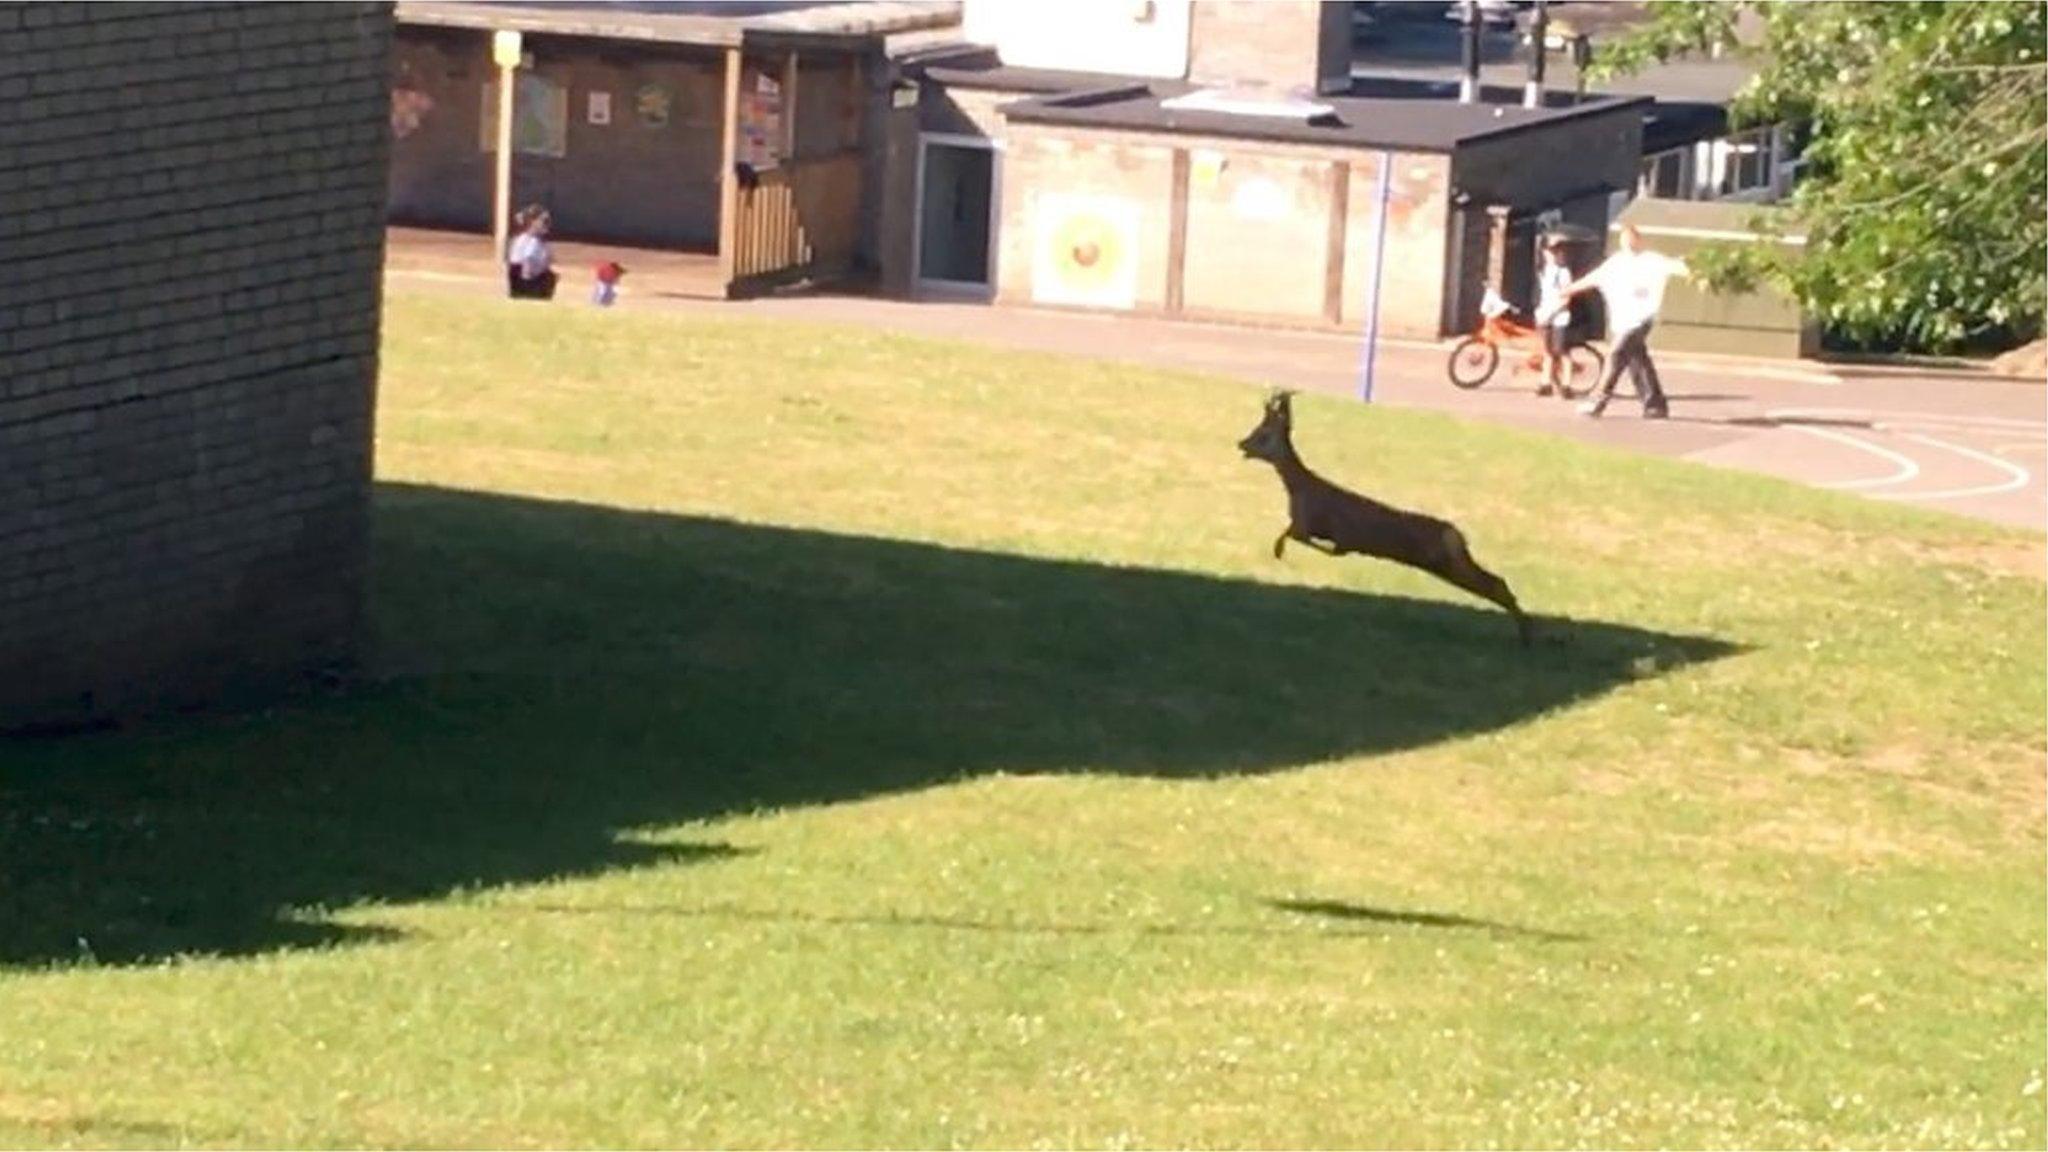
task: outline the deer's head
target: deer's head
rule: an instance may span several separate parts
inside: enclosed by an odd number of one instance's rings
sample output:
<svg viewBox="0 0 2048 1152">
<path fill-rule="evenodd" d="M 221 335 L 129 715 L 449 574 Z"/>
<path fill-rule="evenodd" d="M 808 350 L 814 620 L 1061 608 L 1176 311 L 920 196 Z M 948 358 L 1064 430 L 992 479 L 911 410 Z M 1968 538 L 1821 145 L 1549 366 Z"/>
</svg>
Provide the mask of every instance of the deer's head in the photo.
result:
<svg viewBox="0 0 2048 1152">
<path fill-rule="evenodd" d="M 1291 435 L 1291 392 L 1277 390 L 1266 402 L 1262 420 L 1238 445 L 1245 457 L 1276 463 L 1292 454 Z"/>
</svg>

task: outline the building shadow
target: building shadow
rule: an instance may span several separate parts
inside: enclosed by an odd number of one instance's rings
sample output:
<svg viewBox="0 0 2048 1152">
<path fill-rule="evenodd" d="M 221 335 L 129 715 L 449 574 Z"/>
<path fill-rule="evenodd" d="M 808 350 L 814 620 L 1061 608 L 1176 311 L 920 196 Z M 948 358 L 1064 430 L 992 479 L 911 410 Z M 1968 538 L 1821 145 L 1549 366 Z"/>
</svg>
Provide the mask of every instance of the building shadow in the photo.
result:
<svg viewBox="0 0 2048 1152">
<path fill-rule="evenodd" d="M 988 773 L 1104 773 L 1171 779 L 1212 778 L 1457 741 L 1589 700 L 1630 681 L 1731 654 L 1731 645 L 1597 621 L 1540 620 L 1548 644 L 1519 649 L 1510 620 L 1489 606 L 1373 595 L 401 485 L 380 485 L 376 500 L 372 647 L 359 685 L 258 712 L 172 721 L 70 739 L 0 742 L 0 965 L 149 962 L 185 953 L 238 954 L 377 938 L 322 913 L 367 901 L 404 902 L 614 870 L 727 859 L 729 847 L 649 845 L 629 833 L 739 812 L 822 804 L 922 788 Z"/>
</svg>

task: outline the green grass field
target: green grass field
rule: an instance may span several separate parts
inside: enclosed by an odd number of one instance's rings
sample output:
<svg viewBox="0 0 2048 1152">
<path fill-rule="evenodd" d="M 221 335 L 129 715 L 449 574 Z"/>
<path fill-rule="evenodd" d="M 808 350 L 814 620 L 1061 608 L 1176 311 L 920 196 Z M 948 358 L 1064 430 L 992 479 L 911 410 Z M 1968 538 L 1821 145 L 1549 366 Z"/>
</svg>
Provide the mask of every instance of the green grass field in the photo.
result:
<svg viewBox="0 0 2048 1152">
<path fill-rule="evenodd" d="M 1263 394 L 1241 383 L 839 330 L 394 294 L 381 390 L 370 682 L 253 714 L 0 747 L 0 1146 L 2044 1146 L 2044 592 L 2040 538 L 1750 477 L 1603 451 L 1431 415 L 1300 398 L 1296 438 L 1313 467 L 1386 500 L 1452 517 L 1541 620 L 1542 642 L 1524 652 L 1500 612 L 1391 565 L 1267 550 L 1285 515 L 1272 471 L 1236 458 Z"/>
</svg>

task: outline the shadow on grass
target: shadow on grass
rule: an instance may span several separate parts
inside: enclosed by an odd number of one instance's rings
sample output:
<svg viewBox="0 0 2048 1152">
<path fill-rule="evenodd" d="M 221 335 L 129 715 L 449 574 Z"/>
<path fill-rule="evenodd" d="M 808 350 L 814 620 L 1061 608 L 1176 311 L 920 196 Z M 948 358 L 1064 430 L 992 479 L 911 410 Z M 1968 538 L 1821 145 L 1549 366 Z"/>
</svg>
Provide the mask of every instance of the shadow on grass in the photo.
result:
<svg viewBox="0 0 2048 1152">
<path fill-rule="evenodd" d="M 1418 927 L 1477 930 L 1504 936 L 1522 937 L 1549 942 L 1579 942 L 1586 938 L 1580 935 L 1526 927 L 1459 915 L 1424 911 L 1397 911 L 1336 901 L 1314 900 L 1268 900 L 1269 906 L 1296 914 L 1348 922 L 1360 922 Z"/>
<path fill-rule="evenodd" d="M 1098 772 L 1185 779 L 1270 770 L 1337 756 L 1389 752 L 1485 732 L 1594 697 L 1634 678 L 1729 654 L 1729 645 L 1603 623 L 1547 621 L 1554 644 L 1519 650 L 1507 618 L 1491 608 L 957 550 L 937 546 L 387 484 L 378 490 L 371 678 L 358 691 L 239 717 L 166 723 L 76 739 L 0 744 L 0 964 L 148 962 L 188 952 L 239 954 L 376 937 L 322 920 L 320 910 L 729 855 L 727 847 L 650 847 L 620 833 L 763 808 L 830 803 L 1000 772 Z"/>
<path fill-rule="evenodd" d="M 491 904 L 493 914 L 573 917 L 578 916 L 713 920 L 783 924 L 1016 935 L 1196 938 L 1303 936 L 1321 938 L 1384 938 L 1385 930 L 1361 928 L 1293 929 L 1267 924 L 1099 923 L 992 919 L 962 916 L 830 914 L 728 906 L 705 906 L 587 904 L 569 905 L 507 901 Z M 1334 902 L 1270 900 L 1265 903 L 1279 910 L 1329 919 L 1404 926 L 1472 929 L 1554 943 L 1583 942 L 1587 937 L 1441 913 L 1389 911 Z"/>
</svg>

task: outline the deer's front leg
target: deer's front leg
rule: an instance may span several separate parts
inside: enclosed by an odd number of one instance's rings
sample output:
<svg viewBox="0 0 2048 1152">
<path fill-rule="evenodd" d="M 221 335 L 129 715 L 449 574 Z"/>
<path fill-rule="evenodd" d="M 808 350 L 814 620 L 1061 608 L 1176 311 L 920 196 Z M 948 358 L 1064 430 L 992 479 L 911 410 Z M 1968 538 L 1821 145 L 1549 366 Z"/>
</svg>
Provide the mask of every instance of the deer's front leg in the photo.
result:
<svg viewBox="0 0 2048 1152">
<path fill-rule="evenodd" d="M 1309 529 L 1297 524 L 1290 524 L 1275 540 L 1273 554 L 1276 559 L 1281 558 L 1286 543 L 1290 540 L 1303 544 L 1327 555 L 1340 555 L 1339 550 L 1332 544 L 1325 544 L 1319 541 Z"/>
</svg>

